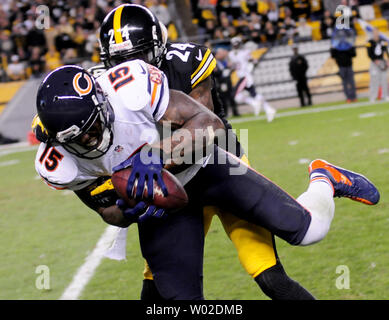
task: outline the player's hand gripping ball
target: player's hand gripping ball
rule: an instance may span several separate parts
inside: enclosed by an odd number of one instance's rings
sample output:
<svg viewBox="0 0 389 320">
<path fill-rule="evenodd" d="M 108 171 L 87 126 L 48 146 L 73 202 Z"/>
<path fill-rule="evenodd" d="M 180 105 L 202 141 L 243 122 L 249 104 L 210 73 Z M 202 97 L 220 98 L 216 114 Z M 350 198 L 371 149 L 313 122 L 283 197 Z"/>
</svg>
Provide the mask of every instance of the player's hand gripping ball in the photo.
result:
<svg viewBox="0 0 389 320">
<path fill-rule="evenodd" d="M 119 165 L 113 168 L 112 182 L 119 197 L 123 199 L 129 207 L 134 207 L 140 201 L 144 201 L 149 204 L 154 205 L 157 207 L 167 209 L 179 209 L 185 206 L 188 202 L 188 197 L 184 188 L 177 178 L 167 170 L 163 168 L 162 159 L 159 153 L 152 152 L 151 148 L 146 149 L 147 155 L 142 150 L 123 162 Z"/>
<path fill-rule="evenodd" d="M 133 208 L 129 208 L 126 203 L 123 199 L 117 199 L 116 204 L 122 211 L 124 216 L 132 223 L 136 222 L 141 223 L 147 220 L 152 217 L 157 218 L 161 218 L 165 217 L 165 209 L 158 208 L 153 205 L 148 205 L 142 201 L 137 203 Z"/>
</svg>

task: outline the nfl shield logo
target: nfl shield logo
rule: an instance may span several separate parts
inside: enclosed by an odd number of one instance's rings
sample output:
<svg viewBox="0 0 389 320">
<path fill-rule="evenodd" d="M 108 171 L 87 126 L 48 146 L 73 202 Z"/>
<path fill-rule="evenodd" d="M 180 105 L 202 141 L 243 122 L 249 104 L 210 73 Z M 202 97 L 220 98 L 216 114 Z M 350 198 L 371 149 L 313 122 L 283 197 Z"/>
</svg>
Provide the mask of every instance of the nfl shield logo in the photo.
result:
<svg viewBox="0 0 389 320">
<path fill-rule="evenodd" d="M 121 152 L 123 149 L 123 147 L 119 145 L 117 145 L 114 150 L 116 152 Z"/>
</svg>

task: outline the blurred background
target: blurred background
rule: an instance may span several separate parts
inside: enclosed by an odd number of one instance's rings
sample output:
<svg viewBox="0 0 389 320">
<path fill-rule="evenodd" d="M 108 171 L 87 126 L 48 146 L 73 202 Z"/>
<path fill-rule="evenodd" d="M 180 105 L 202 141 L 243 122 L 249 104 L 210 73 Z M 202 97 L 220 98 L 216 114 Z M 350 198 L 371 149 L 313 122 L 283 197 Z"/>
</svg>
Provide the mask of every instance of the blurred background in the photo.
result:
<svg viewBox="0 0 389 320">
<path fill-rule="evenodd" d="M 30 121 L 33 115 L 33 104 L 36 87 L 44 74 L 64 64 L 78 64 L 88 68 L 99 63 L 98 31 L 100 23 L 108 12 L 122 3 L 136 3 L 148 6 L 167 27 L 170 42 L 190 41 L 207 45 L 221 62 L 225 62 L 224 67 L 230 68 L 223 80 L 231 81 L 233 87 L 239 80 L 228 64 L 228 57 L 222 53 L 231 50 L 231 39 L 237 36 L 242 39 L 242 46 L 251 51 L 253 58 L 253 72 L 257 91 L 277 108 L 297 106 L 301 104 L 296 86 L 296 78 L 292 75 L 289 64 L 294 53 L 293 45 L 298 48 L 298 53 L 306 59 L 308 67 L 306 73 L 313 104 L 334 101 L 354 102 L 358 99 L 349 99 L 344 94 L 337 61 L 331 57 L 331 49 L 336 41 L 336 21 L 348 23 L 347 29 L 351 30 L 347 40 L 357 50 L 352 65 L 358 97 L 362 98 L 368 95 L 370 77 L 369 72 L 370 59 L 365 46 L 372 34 L 367 29 L 376 27 L 383 36 L 388 32 L 389 0 L 246 0 L 203 0 L 199 1 L 179 0 L 122 1 L 88 0 L 77 1 L 47 0 L 0 0 L 0 113 L 0 143 L 10 143 L 28 139 Z M 252 111 L 241 104 L 235 115 Z M 349 6 L 347 12 L 339 11 L 339 5 Z"/>
</svg>

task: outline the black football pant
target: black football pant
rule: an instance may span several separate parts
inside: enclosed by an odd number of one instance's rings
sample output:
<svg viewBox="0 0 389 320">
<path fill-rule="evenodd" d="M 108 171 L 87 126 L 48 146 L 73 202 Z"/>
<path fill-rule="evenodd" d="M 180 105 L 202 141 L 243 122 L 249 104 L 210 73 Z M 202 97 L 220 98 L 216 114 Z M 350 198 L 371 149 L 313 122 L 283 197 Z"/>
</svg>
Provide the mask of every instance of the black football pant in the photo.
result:
<svg viewBox="0 0 389 320">
<path fill-rule="evenodd" d="M 209 161 L 185 187 L 190 200 L 186 207 L 177 212 L 171 213 L 165 220 L 151 219 L 138 226 L 142 254 L 149 264 L 152 271 L 156 287 L 163 298 L 168 299 L 188 300 L 203 299 L 202 286 L 202 273 L 204 237 L 202 208 L 206 205 L 214 205 L 226 210 L 240 218 L 261 226 L 293 245 L 299 244 L 303 238 L 309 226 L 311 219 L 309 212 L 305 209 L 292 197 L 268 179 L 245 165 L 235 156 L 215 146 L 215 151 Z"/>
<path fill-rule="evenodd" d="M 235 215 L 240 218 L 261 226 L 265 228 L 275 235 L 294 245 L 300 244 L 309 226 L 311 219 L 310 213 L 303 207 L 291 196 L 271 181 L 254 170 L 248 167 L 239 159 L 231 154 L 215 146 L 215 151 L 207 166 L 200 170 L 191 183 L 196 184 L 195 193 L 189 197 L 196 198 L 204 205 L 212 205 L 217 206 Z"/>
<path fill-rule="evenodd" d="M 192 201 L 183 209 L 174 213 L 168 213 L 167 218 L 157 219 L 150 219 L 144 222 L 138 224 L 139 237 L 142 254 L 146 260 L 152 272 L 155 285 L 160 295 L 167 300 L 203 300 L 203 294 L 202 282 L 203 276 L 203 260 L 204 232 L 202 207 Z"/>
</svg>

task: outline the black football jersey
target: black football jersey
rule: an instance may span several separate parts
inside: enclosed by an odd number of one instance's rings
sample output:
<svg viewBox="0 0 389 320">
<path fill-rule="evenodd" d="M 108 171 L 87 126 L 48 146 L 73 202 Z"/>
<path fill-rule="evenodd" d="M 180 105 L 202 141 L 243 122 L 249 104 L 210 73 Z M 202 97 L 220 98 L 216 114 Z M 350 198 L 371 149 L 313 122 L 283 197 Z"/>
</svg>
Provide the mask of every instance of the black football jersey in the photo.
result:
<svg viewBox="0 0 389 320">
<path fill-rule="evenodd" d="M 210 49 L 201 45 L 193 43 L 167 43 L 167 51 L 164 59 L 160 67 L 167 77 L 169 85 L 169 88 L 181 91 L 188 94 L 202 81 L 208 77 L 211 76 L 214 82 L 213 72 L 216 66 L 216 61 Z M 232 128 L 226 119 L 224 109 L 216 89 L 216 85 L 214 83 L 212 91 L 212 95 L 214 108 L 214 113 L 221 118 L 227 129 L 231 129 Z M 228 138 L 236 139 L 237 145 L 237 150 L 231 151 L 238 156 L 242 156 L 242 151 L 239 143 L 234 135 L 233 137 L 229 136 Z"/>
<path fill-rule="evenodd" d="M 202 45 L 191 43 L 167 43 L 167 52 L 160 68 L 166 75 L 168 79 L 169 88 L 179 90 L 187 94 L 188 94 L 202 81 L 211 75 L 213 82 L 213 72 L 216 66 L 216 61 L 210 49 Z M 224 109 L 217 97 L 216 90 L 214 87 L 212 94 L 215 114 L 219 116 L 226 124 Z"/>
<path fill-rule="evenodd" d="M 216 67 L 216 60 L 210 50 L 210 49 L 200 45 L 192 43 L 167 43 L 167 52 L 160 68 L 164 72 L 168 78 L 169 88 L 182 91 L 188 95 L 196 85 L 209 76 Z"/>
</svg>

